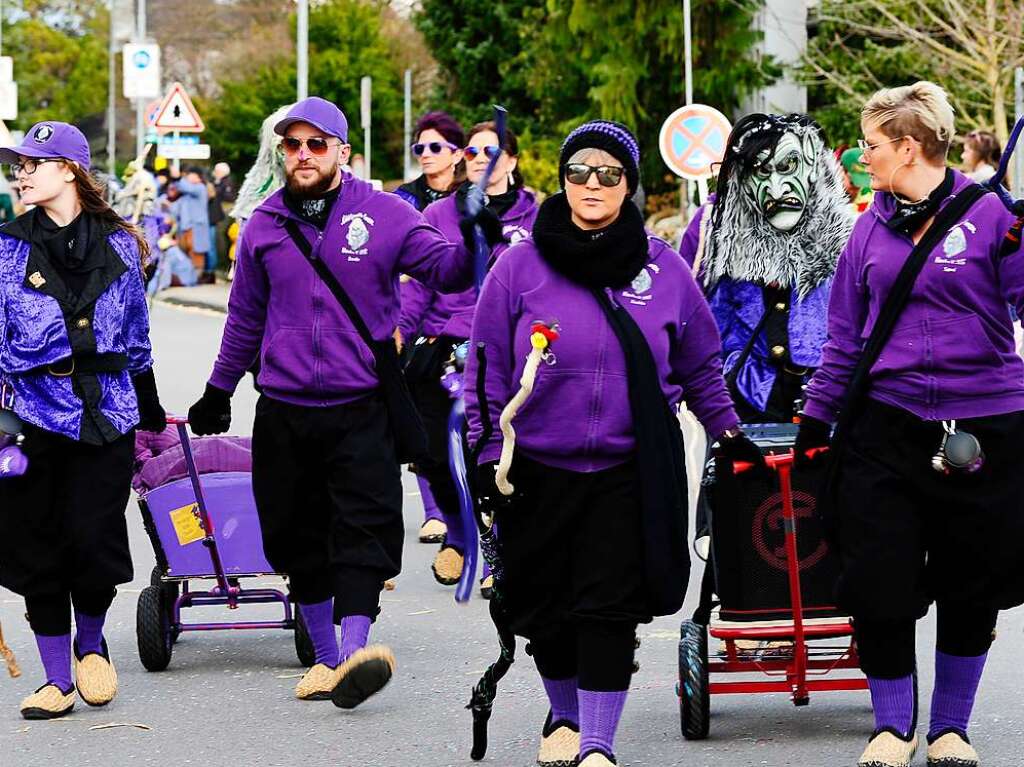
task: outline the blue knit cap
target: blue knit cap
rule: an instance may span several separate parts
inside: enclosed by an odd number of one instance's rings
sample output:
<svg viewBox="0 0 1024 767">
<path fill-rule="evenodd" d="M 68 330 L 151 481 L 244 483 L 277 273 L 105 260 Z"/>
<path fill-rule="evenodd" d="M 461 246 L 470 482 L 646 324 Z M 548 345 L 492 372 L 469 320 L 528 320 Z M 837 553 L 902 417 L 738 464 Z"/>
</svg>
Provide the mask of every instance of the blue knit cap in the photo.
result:
<svg viewBox="0 0 1024 767">
<path fill-rule="evenodd" d="M 567 136 L 562 145 L 559 159 L 560 171 L 559 176 L 562 189 L 565 185 L 565 166 L 570 158 L 578 151 L 585 148 L 599 149 L 607 152 L 621 162 L 624 168 L 630 195 L 635 193 L 639 184 L 639 175 L 640 151 L 637 139 L 627 127 L 617 122 L 602 120 L 595 120 L 583 124 L 575 129 Z"/>
</svg>

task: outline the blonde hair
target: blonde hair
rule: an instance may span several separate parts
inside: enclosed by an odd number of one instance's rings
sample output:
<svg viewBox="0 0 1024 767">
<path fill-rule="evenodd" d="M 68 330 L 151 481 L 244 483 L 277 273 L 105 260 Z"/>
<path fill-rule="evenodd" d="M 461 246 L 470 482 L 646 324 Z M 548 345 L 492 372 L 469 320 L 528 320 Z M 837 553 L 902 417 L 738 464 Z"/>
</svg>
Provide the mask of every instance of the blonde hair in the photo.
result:
<svg viewBox="0 0 1024 767">
<path fill-rule="evenodd" d="M 944 90 L 936 84 L 928 81 L 918 81 L 912 85 L 878 90 L 862 108 L 861 117 L 862 123 L 874 125 L 891 140 L 909 136 L 920 142 L 925 158 L 934 161 L 944 161 L 955 133 L 953 109 Z"/>
</svg>

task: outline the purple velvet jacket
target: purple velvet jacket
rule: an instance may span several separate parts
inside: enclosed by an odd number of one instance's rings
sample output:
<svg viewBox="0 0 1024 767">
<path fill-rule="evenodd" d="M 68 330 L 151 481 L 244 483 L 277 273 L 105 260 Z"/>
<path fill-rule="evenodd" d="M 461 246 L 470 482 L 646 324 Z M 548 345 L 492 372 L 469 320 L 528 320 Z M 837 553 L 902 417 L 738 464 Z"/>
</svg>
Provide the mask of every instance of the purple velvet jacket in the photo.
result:
<svg viewBox="0 0 1024 767">
<path fill-rule="evenodd" d="M 560 337 L 550 348 L 558 360 L 552 365 L 541 365 L 533 392 L 514 421 L 518 446 L 528 457 L 550 466 L 581 472 L 598 471 L 626 461 L 636 451 L 624 353 L 592 293 L 553 270 L 541 256 L 532 240 L 524 240 L 502 253 L 485 280 L 473 324 L 471 349 L 483 343 L 487 366 L 484 381 L 491 435 L 480 447 L 480 463 L 497 460 L 501 448 L 500 413 L 519 388 L 519 380 L 531 347 L 531 326 L 537 321 L 559 324 Z M 721 371 L 719 337 L 711 312 L 685 261 L 662 240 L 650 236 L 649 263 L 628 288 L 609 292 L 613 300 L 633 317 L 650 345 L 666 400 L 674 406 L 684 399 L 713 438 L 738 423 Z M 477 445 L 485 431 L 476 384 L 465 387 L 470 442 Z M 478 364 L 475 353 L 467 361 L 466 381 L 477 382 Z"/>
<path fill-rule="evenodd" d="M 118 229 L 107 236 L 108 247 L 102 267 L 93 271 L 80 297 L 72 305 L 66 300 L 63 283 L 43 252 L 28 243 L 24 216 L 0 229 L 0 382 L 14 398 L 13 410 L 23 421 L 73 439 L 80 436 L 84 404 L 73 390 L 72 378 L 36 372 L 39 368 L 66 360 L 74 350 L 93 349 L 99 354 L 122 354 L 128 357 L 128 369 L 118 373 L 100 373 L 96 375 L 103 394 L 98 409 L 122 435 L 130 431 L 139 422 L 138 406 L 131 376 L 152 367 L 148 312 L 137 244 L 132 236 Z"/>
<path fill-rule="evenodd" d="M 1016 352 L 1008 304 L 1024 314 L 1024 252 L 1017 247 L 1001 250 L 1014 218 L 994 194 L 988 194 L 975 204 L 928 257 L 889 340 L 872 369 L 868 396 L 928 420 L 981 417 L 1024 410 L 1024 363 Z M 879 192 L 869 210 L 858 219 L 837 267 L 828 313 L 828 340 L 824 348 L 822 363 L 807 388 L 806 414 L 827 422 L 834 421 L 843 404 L 842 398 L 862 349 L 873 328 L 888 292 L 913 246 L 912 239 L 885 226 L 895 211 L 893 195 Z M 957 171 L 956 179 L 951 196 L 973 182 Z"/>
<path fill-rule="evenodd" d="M 402 285 L 402 308 L 399 325 L 403 338 L 410 342 L 416 335 L 432 336 L 448 335 L 457 338 L 469 338 L 477 297 L 475 287 L 458 293 L 446 294 L 428 288 L 419 281 L 410 280 Z M 520 189 L 515 203 L 501 218 L 503 235 L 510 242 L 497 244 L 491 251 L 491 258 L 495 259 L 513 244 L 530 236 L 537 213 L 537 207 L 533 193 Z M 424 212 L 427 221 L 436 227 L 452 241 L 460 241 L 459 215 L 456 205 L 456 196 L 452 195 L 428 206 Z"/>
<path fill-rule="evenodd" d="M 236 275 L 232 287 L 220 351 L 209 382 L 231 393 L 259 353 L 262 362 L 258 380 L 267 396 L 292 404 L 322 407 L 345 403 L 365 396 L 379 386 L 372 351 L 363 343 L 348 316 L 284 229 L 287 219 L 296 220 L 317 254 L 334 273 L 357 308 L 375 341 L 390 339 L 399 319 L 399 274 L 406 273 L 441 290 L 463 290 L 473 281 L 472 258 L 459 239 L 453 243 L 425 221 L 422 215 L 395 194 L 374 191 L 369 184 L 346 173 L 341 191 L 322 232 L 293 214 L 283 202 L 283 190 L 271 195 L 250 217 L 238 252 Z"/>
</svg>

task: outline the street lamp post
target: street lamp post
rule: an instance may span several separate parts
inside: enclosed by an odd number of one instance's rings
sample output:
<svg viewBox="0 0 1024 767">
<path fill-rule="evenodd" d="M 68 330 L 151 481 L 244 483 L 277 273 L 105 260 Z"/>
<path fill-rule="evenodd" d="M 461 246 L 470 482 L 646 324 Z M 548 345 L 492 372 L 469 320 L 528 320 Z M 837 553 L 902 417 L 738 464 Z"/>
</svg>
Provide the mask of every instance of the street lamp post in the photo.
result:
<svg viewBox="0 0 1024 767">
<path fill-rule="evenodd" d="M 298 4 L 297 15 L 297 39 L 296 43 L 297 61 L 297 100 L 304 100 L 308 95 L 308 13 L 309 15 L 308 0 L 297 0 Z"/>
</svg>

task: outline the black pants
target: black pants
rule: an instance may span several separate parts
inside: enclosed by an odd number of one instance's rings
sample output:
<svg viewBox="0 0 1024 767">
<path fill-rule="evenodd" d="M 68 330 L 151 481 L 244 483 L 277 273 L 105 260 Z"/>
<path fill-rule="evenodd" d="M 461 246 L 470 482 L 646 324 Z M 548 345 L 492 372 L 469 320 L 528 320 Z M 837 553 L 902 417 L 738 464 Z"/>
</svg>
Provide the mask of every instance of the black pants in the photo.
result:
<svg viewBox="0 0 1024 767">
<path fill-rule="evenodd" d="M 923 421 L 905 411 L 870 400 L 852 430 L 840 461 L 834 524 L 842 570 L 838 587 L 838 605 L 857 619 L 883 621 L 915 620 L 923 616 L 932 602 L 974 606 L 986 610 L 1008 609 L 1024 602 L 1024 583 L 1021 564 L 1024 559 L 1024 475 L 1019 457 L 1024 443 L 1024 412 L 957 421 L 957 427 L 978 437 L 987 459 L 978 473 L 943 475 L 931 469 L 931 459 L 941 444 L 942 423 Z"/>
<path fill-rule="evenodd" d="M 117 590 L 112 586 L 103 589 L 89 590 L 76 589 L 69 593 L 65 592 L 57 595 L 33 596 L 26 597 L 26 609 L 30 625 L 36 634 L 50 636 L 60 636 L 70 633 L 72 603 L 76 612 L 95 617 L 104 616 L 112 603 Z"/>
<path fill-rule="evenodd" d="M 335 598 L 335 616 L 362 615 L 376 618 L 383 581 L 400 573 L 404 535 L 401 480 L 386 408 L 377 395 L 342 405 L 322 408 L 294 406 L 263 396 L 257 405 L 253 437 L 253 485 L 267 559 L 274 568 L 289 575 L 292 594 L 299 603 L 314 603 Z"/>
<path fill-rule="evenodd" d="M 581 688 L 596 690 L 627 690 L 632 667 L 636 625 L 652 619 L 646 594 L 643 539 L 635 465 L 630 463 L 593 473 L 581 473 L 552 468 L 516 454 L 510 479 L 518 492 L 514 508 L 501 516 L 501 550 L 505 567 L 504 588 L 514 632 L 529 639 L 540 673 L 553 679 L 579 675 Z"/>
<path fill-rule="evenodd" d="M 125 515 L 129 497 L 134 454 L 134 430 L 110 444 L 98 446 L 89 445 L 32 427 L 26 427 L 26 451 L 29 455 L 29 469 L 23 476 L 0 479 L 0 585 L 27 597 L 43 596 L 67 598 L 69 592 L 106 590 L 132 579 L 133 573 Z"/>
</svg>

